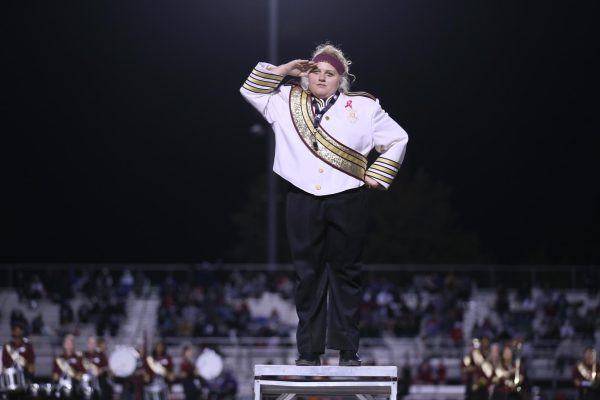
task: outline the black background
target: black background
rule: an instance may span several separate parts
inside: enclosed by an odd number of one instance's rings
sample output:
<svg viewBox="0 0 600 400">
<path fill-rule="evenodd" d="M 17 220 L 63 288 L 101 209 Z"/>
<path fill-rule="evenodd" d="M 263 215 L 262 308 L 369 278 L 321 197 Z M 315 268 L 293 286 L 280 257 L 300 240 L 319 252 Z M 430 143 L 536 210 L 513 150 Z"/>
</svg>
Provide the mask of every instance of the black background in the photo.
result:
<svg viewBox="0 0 600 400">
<path fill-rule="evenodd" d="M 266 140 L 249 134 L 249 127 L 261 119 L 237 92 L 255 62 L 267 59 L 267 1 L 215 1 L 118 2 L 15 2 L 2 13 L 1 178 L 0 261 L 119 261 L 193 262 L 223 258 L 233 233 L 227 217 L 245 202 L 246 189 L 266 167 Z M 353 61 L 352 71 L 358 78 L 353 89 L 373 92 L 388 112 L 408 131 L 410 138 L 404 169 L 408 175 L 420 168 L 453 188 L 452 204 L 463 228 L 476 233 L 496 263 L 523 263 L 534 248 L 552 263 L 598 263 L 598 187 L 595 139 L 597 134 L 598 12 L 594 2 L 454 1 L 308 1 L 280 1 L 279 61 L 308 57 L 315 45 L 327 40 L 340 45 Z"/>
</svg>

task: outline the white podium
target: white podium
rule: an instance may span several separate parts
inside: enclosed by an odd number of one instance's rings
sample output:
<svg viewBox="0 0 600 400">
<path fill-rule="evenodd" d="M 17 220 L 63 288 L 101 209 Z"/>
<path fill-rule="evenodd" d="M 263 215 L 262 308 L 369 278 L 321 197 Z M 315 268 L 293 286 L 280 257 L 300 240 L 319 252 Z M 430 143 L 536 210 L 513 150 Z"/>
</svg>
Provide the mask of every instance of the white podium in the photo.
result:
<svg viewBox="0 0 600 400">
<path fill-rule="evenodd" d="M 369 400 L 374 398 L 396 400 L 397 394 L 397 366 L 364 366 L 356 367 L 322 366 L 256 365 L 254 369 L 255 380 L 254 385 L 254 392 L 255 400 L 292 400 L 296 395 L 307 396 L 336 396 L 355 397 L 361 400 Z"/>
</svg>

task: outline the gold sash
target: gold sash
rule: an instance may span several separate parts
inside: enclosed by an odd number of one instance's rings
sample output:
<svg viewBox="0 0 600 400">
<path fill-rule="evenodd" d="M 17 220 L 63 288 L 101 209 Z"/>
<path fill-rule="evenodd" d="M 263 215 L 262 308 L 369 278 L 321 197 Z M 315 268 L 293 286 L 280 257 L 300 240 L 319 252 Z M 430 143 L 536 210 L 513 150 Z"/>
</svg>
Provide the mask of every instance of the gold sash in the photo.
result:
<svg viewBox="0 0 600 400">
<path fill-rule="evenodd" d="M 153 357 L 149 356 L 146 359 L 148 365 L 152 371 L 156 374 L 161 376 L 165 376 L 167 375 L 167 371 L 165 367 L 159 362 L 154 359 Z"/>
<path fill-rule="evenodd" d="M 6 348 L 7 352 L 11 358 L 13 362 L 13 364 L 16 364 L 23 368 L 26 366 L 26 362 L 25 358 L 21 355 L 17 349 L 13 349 L 11 345 L 7 343 Z"/>
<path fill-rule="evenodd" d="M 314 155 L 330 165 L 343 172 L 362 181 L 364 180 L 365 173 L 367 166 L 367 160 L 363 155 L 339 142 L 332 137 L 321 127 L 315 129 L 313 125 L 314 117 L 311 102 L 311 98 L 309 94 L 299 86 L 295 86 L 291 88 L 290 97 L 290 111 L 293 123 L 299 135 L 308 148 Z M 318 149 L 314 150 L 313 143 L 316 138 L 318 145 Z"/>
<path fill-rule="evenodd" d="M 76 378 L 74 369 L 69 365 L 68 360 L 61 357 L 57 357 L 56 361 L 59 368 L 62 372 L 72 378 Z"/>
<path fill-rule="evenodd" d="M 577 364 L 577 369 L 581 375 L 584 379 L 589 381 L 593 381 L 596 379 L 597 375 L 593 368 L 589 368 L 582 362 L 581 362 Z"/>
</svg>

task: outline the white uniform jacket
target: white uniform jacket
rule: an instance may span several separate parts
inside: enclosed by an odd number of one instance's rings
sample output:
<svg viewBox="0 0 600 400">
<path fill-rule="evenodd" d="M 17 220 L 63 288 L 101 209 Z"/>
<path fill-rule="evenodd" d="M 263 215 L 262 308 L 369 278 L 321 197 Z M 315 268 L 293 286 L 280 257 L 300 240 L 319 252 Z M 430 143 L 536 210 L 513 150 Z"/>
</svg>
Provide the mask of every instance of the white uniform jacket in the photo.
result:
<svg viewBox="0 0 600 400">
<path fill-rule="evenodd" d="M 313 113 L 310 93 L 295 85 L 279 85 L 285 76 L 270 73 L 271 64 L 259 62 L 240 89 L 243 97 L 271 124 L 276 137 L 276 144 L 273 171 L 303 191 L 319 196 L 333 194 L 363 186 L 365 174 L 378 181 L 380 189 L 387 189 L 394 179 L 403 160 L 409 135 L 381 107 L 377 99 L 365 92 L 355 92 L 341 93 L 338 99 L 321 120 L 320 129 L 314 130 L 312 123 Z M 367 167 L 366 157 L 373 148 L 381 154 L 376 161 Z M 316 139 L 318 151 L 314 151 L 313 143 Z"/>
</svg>

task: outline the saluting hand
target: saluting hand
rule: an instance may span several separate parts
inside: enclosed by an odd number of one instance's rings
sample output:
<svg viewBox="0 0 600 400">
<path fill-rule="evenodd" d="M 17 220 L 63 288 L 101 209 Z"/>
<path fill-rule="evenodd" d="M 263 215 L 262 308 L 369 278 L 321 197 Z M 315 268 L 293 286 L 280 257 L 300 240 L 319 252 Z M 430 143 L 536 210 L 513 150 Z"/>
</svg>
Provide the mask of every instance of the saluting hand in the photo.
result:
<svg viewBox="0 0 600 400">
<path fill-rule="evenodd" d="M 284 76 L 288 75 L 296 77 L 303 77 L 307 76 L 311 69 L 317 65 L 313 61 L 301 59 L 296 59 L 284 64 L 278 66 L 271 69 L 274 74 L 282 75 Z"/>
</svg>

